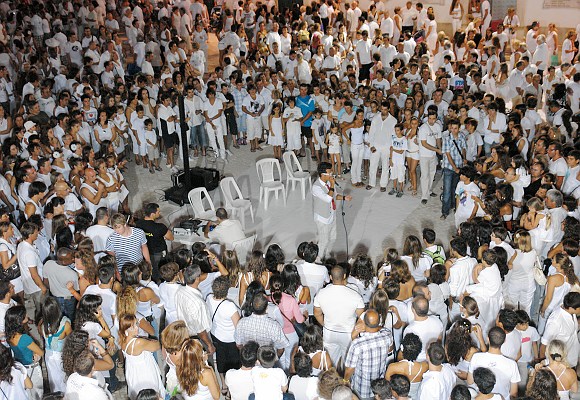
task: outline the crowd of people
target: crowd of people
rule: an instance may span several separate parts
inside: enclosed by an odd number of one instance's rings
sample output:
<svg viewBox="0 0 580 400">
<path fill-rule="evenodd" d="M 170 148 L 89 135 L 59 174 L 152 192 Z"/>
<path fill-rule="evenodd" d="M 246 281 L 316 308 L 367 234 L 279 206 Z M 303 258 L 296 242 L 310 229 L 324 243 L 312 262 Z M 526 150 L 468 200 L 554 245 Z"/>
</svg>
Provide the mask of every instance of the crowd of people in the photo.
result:
<svg viewBox="0 0 580 400">
<path fill-rule="evenodd" d="M 549 400 L 574 398 L 578 388 L 580 289 L 580 143 L 578 139 L 580 83 L 579 25 L 560 40 L 556 24 L 543 27 L 535 20 L 524 30 L 514 8 L 492 29 L 490 0 L 450 1 L 451 31 L 441 31 L 433 7 L 409 1 L 401 7 L 375 0 L 363 11 L 357 1 L 320 0 L 306 6 L 245 1 L 231 2 L 114 0 L 4 1 L 0 4 L 0 338 L 0 391 L 7 400 L 52 398 L 79 399 L 189 399 L 278 400 L 409 399 L 418 400 L 516 399 Z M 178 172 L 181 125 L 187 125 L 189 157 L 244 158 L 269 146 L 281 163 L 283 150 L 318 161 L 318 176 L 312 190 L 318 241 L 301 243 L 294 254 L 285 254 L 277 243 L 239 258 L 231 243 L 245 237 L 240 223 L 218 208 L 216 224 L 207 225 L 205 236 L 223 246 L 196 243 L 190 248 L 172 249 L 173 231 L 161 222 L 160 206 L 152 202 L 133 214 L 124 170 L 142 167 L 153 175 L 165 169 Z M 342 263 L 333 258 L 337 203 L 353 197 L 335 193 L 335 184 L 349 178 L 355 197 L 376 189 L 393 197 L 419 196 L 423 205 L 441 198 L 441 221 L 453 214 L 457 234 L 443 244 L 429 227 L 406 238 L 402 249 L 388 248 L 378 264 L 363 252 Z M 208 66 L 208 38 L 217 36 L 218 66 Z M 441 194 L 434 188 L 436 174 L 442 175 Z M 180 116 L 180 96 L 186 111 Z"/>
</svg>

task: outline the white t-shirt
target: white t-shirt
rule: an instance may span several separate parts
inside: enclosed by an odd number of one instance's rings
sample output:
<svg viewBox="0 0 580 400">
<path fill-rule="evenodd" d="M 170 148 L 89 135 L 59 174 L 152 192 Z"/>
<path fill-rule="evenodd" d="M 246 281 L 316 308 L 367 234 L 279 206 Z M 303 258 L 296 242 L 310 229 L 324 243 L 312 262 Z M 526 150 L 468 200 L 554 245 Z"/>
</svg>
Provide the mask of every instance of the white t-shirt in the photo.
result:
<svg viewBox="0 0 580 400">
<path fill-rule="evenodd" d="M 558 177 L 562 177 L 566 175 L 567 169 L 567 164 L 564 157 L 561 157 L 554 161 L 549 159 L 549 172 L 557 176 Z"/>
<path fill-rule="evenodd" d="M 91 285 L 86 288 L 84 295 L 88 294 L 99 295 L 102 299 L 102 310 L 103 316 L 109 327 L 112 328 L 114 324 L 112 316 L 117 314 L 116 306 L 116 302 L 117 296 L 111 289 L 104 289 L 96 285 Z"/>
<path fill-rule="evenodd" d="M 419 147 L 419 154 L 421 158 L 431 158 L 436 156 L 436 152 L 427 148 L 423 146 L 422 141 L 426 141 L 426 143 L 436 148 L 437 143 L 436 140 L 441 138 L 441 129 L 440 125 L 436 123 L 432 125 L 425 123 L 420 127 L 418 131 Z"/>
<path fill-rule="evenodd" d="M 208 101 L 204 102 L 203 109 L 203 111 L 207 112 L 208 117 L 211 118 L 215 117 L 219 112 L 221 110 L 223 110 L 223 102 L 220 100 L 216 98 L 214 102 L 214 104 L 212 104 Z M 217 119 L 212 122 L 215 124 L 219 122 L 219 119 Z"/>
<path fill-rule="evenodd" d="M 313 400 L 318 399 L 318 377 L 313 376 L 304 378 L 297 375 L 291 377 L 289 384 L 288 392 L 294 394 L 295 398 L 299 400 Z"/>
<path fill-rule="evenodd" d="M 281 368 L 264 368 L 260 366 L 256 366 L 251 371 L 251 376 L 254 387 L 255 400 L 282 400 L 283 396 L 281 389 L 288 384 L 288 380 L 285 373 Z"/>
<path fill-rule="evenodd" d="M 506 334 L 506 338 L 504 343 L 501 347 L 501 351 L 503 355 L 515 361 L 521 348 L 522 342 L 522 338 L 518 330 L 515 329 L 511 332 Z"/>
<path fill-rule="evenodd" d="M 95 252 L 105 251 L 107 239 L 114 231 L 110 227 L 102 225 L 93 225 L 86 230 L 87 235 L 93 242 Z"/>
<path fill-rule="evenodd" d="M 234 302 L 226 299 L 224 300 L 216 300 L 212 293 L 206 299 L 212 320 L 212 324 L 211 333 L 222 342 L 227 343 L 235 342 L 234 335 L 235 331 L 235 327 L 232 321 L 232 316 L 236 313 L 238 313 L 238 309 Z"/>
<path fill-rule="evenodd" d="M 529 326 L 525 331 L 517 330 L 521 337 L 521 357 L 517 362 L 524 363 L 528 363 L 532 361 L 534 357 L 533 350 L 533 346 L 540 340 L 540 336 L 536 328 Z"/>
<path fill-rule="evenodd" d="M 314 299 L 313 305 L 320 308 L 324 314 L 324 322 L 325 328 L 339 332 L 351 332 L 356 322 L 356 309 L 364 309 L 364 303 L 360 294 L 353 289 L 340 285 L 334 285 L 332 284 L 320 290 Z"/>
<path fill-rule="evenodd" d="M 494 374 L 496 379 L 496 383 L 492 392 L 500 394 L 506 399 L 510 399 L 510 392 L 511 384 L 520 382 L 521 378 L 519 372 L 516 362 L 502 355 L 481 352 L 473 355 L 469 368 L 469 373 L 473 374 L 476 369 L 480 367 L 489 368 Z"/>
<path fill-rule="evenodd" d="M 296 264 L 297 269 L 300 276 L 302 285 L 310 287 L 311 298 L 314 298 L 318 292 L 324 285 L 326 283 L 330 282 L 329 275 L 327 270 L 325 266 L 313 263 L 303 261 Z"/>
<path fill-rule="evenodd" d="M 403 334 L 413 333 L 419 336 L 423 345 L 421 352 L 417 358 L 417 361 L 426 361 L 426 350 L 431 342 L 436 341 L 443 334 L 444 328 L 439 318 L 432 316 L 428 316 L 427 319 L 420 321 L 416 320 L 412 320 L 405 330 Z"/>
<path fill-rule="evenodd" d="M 254 392 L 252 380 L 252 370 L 248 369 L 249 370 L 238 369 L 236 370 L 232 369 L 227 371 L 225 377 L 225 382 L 230 391 L 231 396 L 231 400 L 247 400 L 250 394 Z"/>
</svg>

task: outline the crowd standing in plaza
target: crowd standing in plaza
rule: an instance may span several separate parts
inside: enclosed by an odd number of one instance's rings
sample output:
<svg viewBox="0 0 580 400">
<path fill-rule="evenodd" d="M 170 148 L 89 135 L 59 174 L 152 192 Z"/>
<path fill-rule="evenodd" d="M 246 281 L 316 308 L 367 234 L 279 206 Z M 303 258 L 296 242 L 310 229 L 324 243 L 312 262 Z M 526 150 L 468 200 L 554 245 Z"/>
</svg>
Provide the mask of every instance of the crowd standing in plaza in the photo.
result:
<svg viewBox="0 0 580 400">
<path fill-rule="evenodd" d="M 10 400 L 51 398 L 80 399 L 197 399 L 271 400 L 414 399 L 571 399 L 578 390 L 580 287 L 580 142 L 578 138 L 580 85 L 579 26 L 559 37 L 557 25 L 520 20 L 513 8 L 493 30 L 489 0 L 451 1 L 452 33 L 440 30 L 433 7 L 410 1 L 400 8 L 375 0 L 363 11 L 356 1 L 321 0 L 306 6 L 227 0 L 212 7 L 199 0 L 167 1 L 3 1 L 0 5 L 0 342 L 0 397 Z M 204 234 L 224 248 L 197 243 L 190 248 L 171 250 L 172 231 L 162 223 L 159 205 L 151 202 L 133 215 L 123 172 L 128 168 L 144 168 L 153 175 L 164 169 L 178 171 L 181 123 L 187 124 L 190 157 L 242 158 L 241 145 L 257 155 L 271 152 L 282 162 L 283 150 L 318 161 L 318 174 L 312 192 L 318 240 L 300 244 L 295 254 L 285 254 L 276 243 L 241 260 L 230 244 L 245 237 L 241 224 L 219 208 L 216 223 Z M 335 193 L 335 184 L 350 179 L 354 197 L 377 190 L 382 196 L 419 196 L 423 205 L 441 198 L 441 221 L 453 215 L 457 233 L 442 245 L 430 228 L 406 238 L 402 249 L 387 248 L 378 264 L 363 252 L 342 263 L 333 258 L 337 203 L 353 197 Z M 208 68 L 208 34 L 218 36 L 219 66 Z M 184 96 L 185 121 L 180 121 L 179 96 Z M 434 181 L 442 175 L 441 193 Z"/>
</svg>

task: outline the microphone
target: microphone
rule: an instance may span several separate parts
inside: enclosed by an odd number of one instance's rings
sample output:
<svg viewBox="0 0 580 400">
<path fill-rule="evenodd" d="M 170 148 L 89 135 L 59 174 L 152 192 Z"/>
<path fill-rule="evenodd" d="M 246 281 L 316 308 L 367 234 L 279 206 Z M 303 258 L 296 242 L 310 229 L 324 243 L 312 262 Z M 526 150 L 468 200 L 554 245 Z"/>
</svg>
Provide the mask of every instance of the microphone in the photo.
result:
<svg viewBox="0 0 580 400">
<path fill-rule="evenodd" d="M 342 186 L 336 181 L 334 181 L 334 185 L 337 187 L 342 188 Z"/>
</svg>

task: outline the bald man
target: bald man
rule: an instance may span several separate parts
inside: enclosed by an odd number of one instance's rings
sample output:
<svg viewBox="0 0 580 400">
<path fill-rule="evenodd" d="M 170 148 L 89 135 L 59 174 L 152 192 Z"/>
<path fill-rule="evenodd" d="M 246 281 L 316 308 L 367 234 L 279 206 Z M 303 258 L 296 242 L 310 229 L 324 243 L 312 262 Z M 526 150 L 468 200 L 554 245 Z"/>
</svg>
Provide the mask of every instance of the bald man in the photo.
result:
<svg viewBox="0 0 580 400">
<path fill-rule="evenodd" d="M 57 300 L 63 312 L 69 319 L 74 320 L 74 314 L 76 306 L 76 300 L 73 293 L 79 290 L 78 279 L 78 273 L 69 266 L 74 265 L 74 251 L 68 248 L 60 247 L 57 252 L 57 260 L 48 260 L 43 267 L 43 277 L 48 280 L 49 284 L 50 292 Z"/>
<path fill-rule="evenodd" d="M 426 350 L 429 344 L 434 341 L 442 341 L 444 326 L 438 317 L 429 314 L 429 301 L 424 295 L 419 294 L 412 300 L 412 307 L 413 319 L 404 331 L 404 336 L 408 333 L 414 333 L 420 337 L 423 347 L 422 345 L 422 350 L 417 359 L 417 361 L 426 361 Z"/>
<path fill-rule="evenodd" d="M 364 327 L 362 332 L 360 332 L 358 337 L 353 340 L 347 354 L 345 364 L 345 379 L 350 380 L 352 388 L 359 394 L 362 399 L 369 399 L 373 398 L 373 393 L 371 389 L 371 382 L 376 379 L 383 377 L 385 371 L 389 360 L 393 358 L 394 341 L 391 331 L 383 327 L 381 319 L 377 311 L 373 309 L 369 309 L 361 316 Z"/>
<path fill-rule="evenodd" d="M 346 272 L 343 267 L 336 265 L 331 270 L 331 277 L 332 283 L 321 289 L 315 297 L 313 302 L 314 308 L 314 315 L 319 324 L 324 327 L 323 334 L 323 341 L 324 347 L 328 352 L 334 365 L 338 365 L 338 362 L 344 357 L 351 342 L 351 333 L 355 325 L 357 318 L 361 315 L 364 310 L 364 301 L 358 292 L 346 286 Z"/>
<path fill-rule="evenodd" d="M 65 202 L 64 207 L 65 214 L 69 217 L 74 217 L 84 211 L 84 207 L 77 197 L 72 191 L 71 187 L 64 181 L 59 181 L 54 184 L 54 195 L 49 198 L 47 202 L 52 200 L 53 198 L 58 197 L 62 198 Z"/>
</svg>

